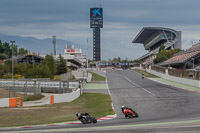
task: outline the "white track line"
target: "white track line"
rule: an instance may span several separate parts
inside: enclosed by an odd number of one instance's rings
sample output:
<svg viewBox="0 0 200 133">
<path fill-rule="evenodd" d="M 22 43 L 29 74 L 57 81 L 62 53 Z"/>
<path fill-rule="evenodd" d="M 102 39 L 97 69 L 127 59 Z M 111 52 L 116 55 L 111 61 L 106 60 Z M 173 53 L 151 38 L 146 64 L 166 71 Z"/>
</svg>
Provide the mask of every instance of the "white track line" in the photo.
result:
<svg viewBox="0 0 200 133">
<path fill-rule="evenodd" d="M 106 78 L 106 83 L 109 95 L 110 95 L 111 101 L 112 99 L 111 95 L 107 81 L 107 76 Z M 114 112 L 114 106 L 112 101 L 111 104 L 113 110 Z M 117 117 L 117 114 L 115 114 L 115 117 Z"/>
<path fill-rule="evenodd" d="M 150 94 L 155 97 L 155 96 L 156 95 L 151 92 L 140 86 L 136 84 L 126 77 L 124 75 L 124 77 L 126 80 L 139 88 L 140 88 Z"/>
</svg>

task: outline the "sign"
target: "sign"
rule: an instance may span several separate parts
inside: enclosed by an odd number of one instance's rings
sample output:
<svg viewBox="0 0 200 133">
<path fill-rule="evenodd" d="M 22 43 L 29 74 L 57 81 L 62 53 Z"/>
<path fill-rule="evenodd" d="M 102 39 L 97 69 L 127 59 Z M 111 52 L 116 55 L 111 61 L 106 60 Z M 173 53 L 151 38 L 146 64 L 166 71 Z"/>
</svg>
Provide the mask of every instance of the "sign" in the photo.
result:
<svg viewBox="0 0 200 133">
<path fill-rule="evenodd" d="M 65 53 L 81 53 L 82 52 L 81 49 L 65 49 Z"/>
<path fill-rule="evenodd" d="M 103 20 L 91 20 L 90 23 L 90 28 L 103 28 Z"/>
<path fill-rule="evenodd" d="M 90 8 L 90 20 L 103 20 L 103 9 L 101 8 Z"/>
</svg>

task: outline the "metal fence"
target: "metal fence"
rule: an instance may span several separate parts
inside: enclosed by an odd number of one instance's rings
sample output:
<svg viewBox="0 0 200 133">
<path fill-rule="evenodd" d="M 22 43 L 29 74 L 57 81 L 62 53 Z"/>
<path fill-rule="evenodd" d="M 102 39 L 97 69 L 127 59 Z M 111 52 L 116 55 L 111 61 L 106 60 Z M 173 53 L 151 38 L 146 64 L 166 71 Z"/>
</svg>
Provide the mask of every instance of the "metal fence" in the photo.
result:
<svg viewBox="0 0 200 133">
<path fill-rule="evenodd" d="M 36 84 L 36 82 L 31 83 L 27 81 L 25 83 L 21 83 L 14 81 L 9 82 L 3 81 L 5 82 L 0 82 L 0 87 L 6 90 L 7 92 L 8 90 L 8 97 L 16 97 L 18 95 L 23 95 L 24 99 L 26 99 L 27 95 L 34 95 L 41 94 L 41 88 L 40 83 Z"/>
<path fill-rule="evenodd" d="M 61 81 L 64 81 L 72 79 L 72 72 L 67 72 L 69 73 L 65 73 L 60 75 L 61 77 Z"/>
<path fill-rule="evenodd" d="M 15 97 L 18 93 L 22 95 L 23 94 L 25 99 L 27 96 L 28 95 L 35 95 L 43 93 L 60 93 L 58 94 L 64 93 L 68 93 L 72 92 L 72 90 L 79 88 L 79 81 L 47 81 L 29 80 L 0 80 L 0 88 L 2 88 L 8 91 L 8 97 Z"/>
</svg>

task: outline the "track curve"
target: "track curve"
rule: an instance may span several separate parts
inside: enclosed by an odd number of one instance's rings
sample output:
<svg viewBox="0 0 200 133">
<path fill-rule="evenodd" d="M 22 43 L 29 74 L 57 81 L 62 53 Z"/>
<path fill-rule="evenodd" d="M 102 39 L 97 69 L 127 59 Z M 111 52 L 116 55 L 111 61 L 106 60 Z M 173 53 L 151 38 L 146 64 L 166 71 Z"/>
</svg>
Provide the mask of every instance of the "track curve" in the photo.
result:
<svg viewBox="0 0 200 133">
<path fill-rule="evenodd" d="M 107 70 L 106 75 L 108 84 L 117 118 L 111 120 L 100 122 L 96 124 L 91 124 L 85 125 L 81 124 L 75 125 L 69 125 L 53 127 L 39 127 L 33 130 L 28 130 L 28 132 L 77 132 L 100 132 L 109 130 L 109 132 L 124 132 L 122 131 L 131 132 L 138 132 L 145 133 L 150 131 L 155 132 L 161 132 L 161 129 L 165 131 L 170 133 L 174 132 L 185 131 L 190 129 L 190 131 L 196 133 L 200 128 L 200 94 L 194 93 L 184 90 L 170 86 L 155 82 L 151 80 L 146 78 L 142 79 L 141 75 L 133 71 L 129 70 Z M 121 105 L 124 105 L 133 108 L 139 114 L 140 118 L 128 119 L 124 118 L 120 109 Z M 24 131 L 21 130 L 20 132 L 27 132 L 24 128 Z"/>
</svg>

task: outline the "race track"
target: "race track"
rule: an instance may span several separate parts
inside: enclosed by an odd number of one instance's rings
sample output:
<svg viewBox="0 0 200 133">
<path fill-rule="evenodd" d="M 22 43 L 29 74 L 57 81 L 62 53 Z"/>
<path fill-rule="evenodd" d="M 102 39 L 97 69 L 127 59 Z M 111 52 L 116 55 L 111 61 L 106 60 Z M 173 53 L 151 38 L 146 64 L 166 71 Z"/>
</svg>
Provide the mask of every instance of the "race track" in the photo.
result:
<svg viewBox="0 0 200 133">
<path fill-rule="evenodd" d="M 71 132 L 76 133 L 80 132 L 83 133 L 94 132 L 98 133 L 102 132 L 117 133 L 125 132 L 127 133 L 131 132 L 142 133 L 156 132 L 163 133 L 199 133 L 200 129 L 200 94 L 184 90 L 170 86 L 155 82 L 146 78 L 142 79 L 141 75 L 130 70 L 107 70 L 106 75 L 109 88 L 115 111 L 117 115 L 116 119 L 99 122 L 96 124 L 89 124 L 85 125 L 81 124 L 68 125 L 51 127 L 40 127 L 33 129 L 21 129 L 13 132 Z M 120 109 L 121 105 L 127 106 L 132 108 L 139 114 L 139 118 L 128 119 L 124 118 Z"/>
</svg>

